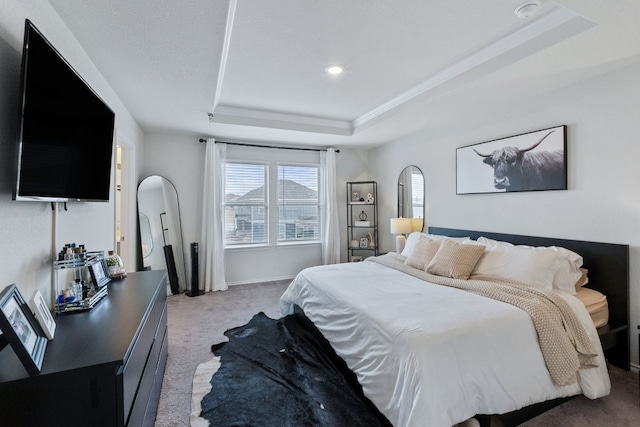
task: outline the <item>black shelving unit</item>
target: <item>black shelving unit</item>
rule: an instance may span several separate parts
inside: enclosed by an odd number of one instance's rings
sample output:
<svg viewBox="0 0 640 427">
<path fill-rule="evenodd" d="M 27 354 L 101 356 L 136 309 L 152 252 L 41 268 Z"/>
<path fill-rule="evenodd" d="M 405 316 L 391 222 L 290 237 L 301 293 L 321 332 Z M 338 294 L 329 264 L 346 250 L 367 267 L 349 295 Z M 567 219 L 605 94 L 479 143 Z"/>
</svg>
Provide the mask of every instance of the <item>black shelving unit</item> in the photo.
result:
<svg viewBox="0 0 640 427">
<path fill-rule="evenodd" d="M 370 256 L 376 256 L 379 254 L 378 231 L 378 214 L 377 205 L 378 201 L 377 188 L 377 183 L 374 181 L 356 181 L 346 183 L 347 189 L 347 250 L 349 262 L 361 261 Z"/>
</svg>

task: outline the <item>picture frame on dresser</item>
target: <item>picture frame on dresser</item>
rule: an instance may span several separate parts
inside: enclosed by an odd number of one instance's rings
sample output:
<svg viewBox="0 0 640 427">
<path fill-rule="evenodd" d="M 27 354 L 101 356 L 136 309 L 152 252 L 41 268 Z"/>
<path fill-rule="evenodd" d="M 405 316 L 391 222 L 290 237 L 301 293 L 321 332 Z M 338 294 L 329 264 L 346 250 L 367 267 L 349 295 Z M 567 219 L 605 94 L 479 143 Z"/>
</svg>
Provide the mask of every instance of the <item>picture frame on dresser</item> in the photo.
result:
<svg viewBox="0 0 640 427">
<path fill-rule="evenodd" d="M 37 289 L 29 302 L 29 306 L 44 333 L 49 340 L 53 339 L 55 334 L 56 324 L 51 313 L 48 308 L 46 303 L 40 291 Z"/>
<path fill-rule="evenodd" d="M 106 261 L 106 260 L 102 258 L 91 264 L 87 266 L 91 279 L 96 289 L 100 288 L 107 284 L 111 279 Z"/>
<path fill-rule="evenodd" d="M 47 344 L 47 339 L 16 285 L 12 284 L 6 287 L 0 294 L 0 329 L 3 333 L 0 337 L 0 349 L 9 344 L 30 375 L 38 374 L 41 370 Z"/>
</svg>

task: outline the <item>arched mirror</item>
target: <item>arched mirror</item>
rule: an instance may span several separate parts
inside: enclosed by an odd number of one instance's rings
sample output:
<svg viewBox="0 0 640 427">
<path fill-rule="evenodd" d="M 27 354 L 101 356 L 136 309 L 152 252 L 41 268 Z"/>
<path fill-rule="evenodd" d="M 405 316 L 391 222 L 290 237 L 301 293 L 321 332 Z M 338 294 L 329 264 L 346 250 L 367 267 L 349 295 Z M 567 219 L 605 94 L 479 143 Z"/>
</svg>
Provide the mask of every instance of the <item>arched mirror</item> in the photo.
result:
<svg viewBox="0 0 640 427">
<path fill-rule="evenodd" d="M 177 191 L 171 182 L 162 176 L 149 176 L 140 183 L 137 190 L 140 237 L 142 263 L 145 270 L 167 270 L 171 294 L 176 294 L 186 289 L 186 276 L 181 225 Z"/>
<path fill-rule="evenodd" d="M 403 218 L 408 218 L 421 219 L 421 221 L 413 221 L 412 228 L 413 231 L 422 231 L 424 224 L 425 211 L 424 200 L 425 196 L 424 189 L 424 177 L 420 169 L 416 166 L 407 166 L 401 173 L 398 180 L 398 217 Z"/>
</svg>

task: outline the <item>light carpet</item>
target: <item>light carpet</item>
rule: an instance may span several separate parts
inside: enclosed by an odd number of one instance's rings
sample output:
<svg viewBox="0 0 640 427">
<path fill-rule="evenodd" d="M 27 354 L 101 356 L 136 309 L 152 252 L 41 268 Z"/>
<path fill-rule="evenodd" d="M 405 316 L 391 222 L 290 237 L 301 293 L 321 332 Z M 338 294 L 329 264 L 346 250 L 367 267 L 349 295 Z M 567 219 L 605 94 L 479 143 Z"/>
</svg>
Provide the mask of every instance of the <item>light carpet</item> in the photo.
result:
<svg viewBox="0 0 640 427">
<path fill-rule="evenodd" d="M 246 324 L 257 312 L 262 311 L 270 317 L 279 318 L 279 298 L 290 281 L 280 281 L 230 287 L 228 291 L 211 293 L 191 298 L 181 294 L 168 297 L 169 354 L 162 388 L 156 427 L 190 427 L 192 390 L 194 375 L 198 366 L 212 359 L 211 344 L 227 340 L 223 333 L 228 329 Z M 612 393 L 608 396 L 594 401 L 581 397 L 577 397 L 523 424 L 522 427 L 567 427 L 636 426 L 640 417 L 640 397 L 638 391 L 638 374 L 611 367 Z"/>
</svg>

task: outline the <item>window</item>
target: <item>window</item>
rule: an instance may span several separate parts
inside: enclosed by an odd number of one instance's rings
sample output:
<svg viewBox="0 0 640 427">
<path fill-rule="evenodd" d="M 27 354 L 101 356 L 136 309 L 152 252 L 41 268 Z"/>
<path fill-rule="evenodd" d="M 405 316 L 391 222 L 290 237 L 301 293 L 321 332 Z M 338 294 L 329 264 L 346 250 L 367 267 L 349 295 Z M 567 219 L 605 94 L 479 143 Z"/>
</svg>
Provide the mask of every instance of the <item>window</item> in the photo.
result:
<svg viewBox="0 0 640 427">
<path fill-rule="evenodd" d="M 224 219 L 225 231 L 225 246 L 256 244 L 264 244 L 268 242 L 268 166 L 264 164 L 238 163 L 225 163 L 225 215 Z"/>
<path fill-rule="evenodd" d="M 412 210 L 413 214 L 412 217 L 417 218 L 423 217 L 424 213 L 424 178 L 421 172 L 417 173 L 413 172 L 411 176 L 412 184 Z"/>
<path fill-rule="evenodd" d="M 319 186 L 319 168 L 315 166 L 285 165 L 278 165 L 278 183 L 277 187 L 278 207 L 278 242 L 305 241 L 316 241 L 320 239 L 320 211 L 318 190 Z"/>
</svg>

